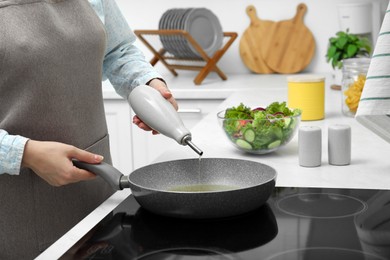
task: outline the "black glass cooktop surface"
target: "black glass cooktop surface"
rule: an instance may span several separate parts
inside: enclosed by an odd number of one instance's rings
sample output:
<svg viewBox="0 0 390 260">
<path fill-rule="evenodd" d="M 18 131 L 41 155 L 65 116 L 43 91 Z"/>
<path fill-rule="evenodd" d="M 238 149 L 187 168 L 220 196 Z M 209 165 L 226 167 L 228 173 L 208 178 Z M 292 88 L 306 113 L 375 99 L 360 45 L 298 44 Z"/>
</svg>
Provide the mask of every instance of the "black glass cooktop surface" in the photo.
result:
<svg viewBox="0 0 390 260">
<path fill-rule="evenodd" d="M 130 259 L 153 260 L 243 259 L 287 260 L 363 260 L 390 259 L 390 191 L 383 190 L 309 188 L 287 188 L 277 187 L 265 205 L 247 214 L 223 219 L 201 220 L 186 220 L 155 215 L 141 208 L 132 196 L 123 201 L 119 206 L 76 244 L 62 257 L 66 259 Z"/>
</svg>

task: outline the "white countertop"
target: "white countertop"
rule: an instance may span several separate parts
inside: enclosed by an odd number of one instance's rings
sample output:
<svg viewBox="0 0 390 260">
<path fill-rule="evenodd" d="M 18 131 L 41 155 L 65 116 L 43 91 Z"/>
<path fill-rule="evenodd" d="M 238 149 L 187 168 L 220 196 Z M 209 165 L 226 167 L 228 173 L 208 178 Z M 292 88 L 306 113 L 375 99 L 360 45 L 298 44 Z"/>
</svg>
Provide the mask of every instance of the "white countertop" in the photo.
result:
<svg viewBox="0 0 390 260">
<path fill-rule="evenodd" d="M 260 162 L 274 167 L 278 173 L 276 186 L 303 187 L 357 188 L 368 189 L 390 189 L 390 164 L 388 160 L 390 152 L 390 145 L 386 142 L 362 126 L 353 118 L 343 116 L 341 112 L 341 93 L 326 87 L 326 120 L 310 121 L 302 121 L 301 126 L 308 125 L 319 126 L 322 130 L 322 165 L 318 167 L 300 167 L 298 161 L 298 134 L 294 137 L 288 145 L 275 152 L 264 155 L 254 155 L 242 152 L 236 149 L 227 139 L 218 123 L 216 116 L 217 112 L 232 106 L 237 106 L 242 102 L 250 107 L 265 106 L 274 101 L 284 101 L 287 97 L 287 88 L 261 89 L 237 92 L 222 103 L 219 108 L 210 114 L 191 130 L 193 142 L 204 152 L 204 157 L 238 158 Z M 346 124 L 351 126 L 352 134 L 352 159 L 350 165 L 342 166 L 336 166 L 328 164 L 327 137 L 328 126 L 335 124 Z M 156 160 L 160 161 L 173 160 L 179 158 L 193 158 L 197 155 L 187 147 L 173 147 L 170 151 L 163 154 Z"/>
<path fill-rule="evenodd" d="M 322 128 L 322 166 L 310 168 L 298 166 L 298 145 L 297 134 L 289 144 L 278 151 L 265 155 L 253 155 L 245 153 L 239 151 L 230 144 L 217 122 L 216 113 L 228 107 L 237 105 L 241 102 L 249 106 L 264 106 L 274 101 L 283 101 L 287 99 L 287 88 L 286 75 L 252 75 L 232 76 L 226 81 L 222 81 L 217 78 L 206 81 L 198 87 L 192 83 L 192 79 L 174 78 L 168 80 L 171 89 L 176 98 L 228 98 L 213 112 L 192 129 L 193 142 L 204 151 L 204 157 L 238 158 L 260 162 L 274 167 L 278 173 L 276 186 L 305 187 L 353 188 L 374 189 L 390 189 L 390 163 L 388 159 L 390 152 L 390 145 L 380 138 L 359 124 L 352 118 L 345 117 L 341 113 L 341 92 L 329 89 L 330 83 L 327 77 L 326 94 L 325 120 L 301 122 L 301 125 L 315 125 Z M 45 251 L 36 259 L 55 259 L 59 257 L 127 197 L 132 193 L 128 189 L 116 193 Z M 349 124 L 352 129 L 352 160 L 350 165 L 344 166 L 337 166 L 329 165 L 327 159 L 327 127 L 333 124 Z M 178 145 L 158 158 L 157 161 L 162 161 L 198 157 L 189 147 Z M 109 98 L 110 93 L 103 90 L 105 98 Z"/>
<path fill-rule="evenodd" d="M 203 81 L 201 85 L 195 85 L 193 82 L 193 78 L 195 74 L 186 75 L 174 77 L 173 75 L 169 74 L 164 76 L 164 78 L 167 82 L 169 88 L 176 99 L 225 99 L 235 92 L 252 89 L 254 88 L 279 87 L 287 84 L 286 79 L 287 75 L 273 75 L 275 74 L 267 75 L 250 74 L 240 75 L 229 75 L 227 80 L 221 80 L 216 74 L 211 74 Z M 113 87 L 108 80 L 103 82 L 103 99 L 123 99 L 115 91 Z"/>
</svg>

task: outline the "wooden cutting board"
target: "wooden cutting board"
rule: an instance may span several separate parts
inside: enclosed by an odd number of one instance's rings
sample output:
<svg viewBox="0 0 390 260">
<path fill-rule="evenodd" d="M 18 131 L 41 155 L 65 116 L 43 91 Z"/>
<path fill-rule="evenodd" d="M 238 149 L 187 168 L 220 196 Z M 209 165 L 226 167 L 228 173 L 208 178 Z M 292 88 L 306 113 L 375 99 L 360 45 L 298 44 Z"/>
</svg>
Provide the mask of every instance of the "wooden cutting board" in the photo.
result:
<svg viewBox="0 0 390 260">
<path fill-rule="evenodd" d="M 273 70 L 269 68 L 262 58 L 262 54 L 261 49 L 264 41 L 267 35 L 269 30 L 274 23 L 273 21 L 262 20 L 257 17 L 256 9 L 252 4 L 246 8 L 246 12 L 250 19 L 250 26 L 246 29 L 241 38 L 239 47 L 240 53 L 241 58 L 244 63 L 252 72 L 259 73 L 273 73 Z"/>
<path fill-rule="evenodd" d="M 269 34 L 269 41 L 264 42 L 261 51 L 262 57 L 268 67 L 276 72 L 285 74 L 294 73 L 301 71 L 311 62 L 315 49 L 315 43 L 314 38 L 310 30 L 306 26 L 303 21 L 304 14 L 307 12 L 307 6 L 302 3 L 298 5 L 296 15 L 291 19 L 277 22 L 272 25 L 268 32 Z"/>
</svg>

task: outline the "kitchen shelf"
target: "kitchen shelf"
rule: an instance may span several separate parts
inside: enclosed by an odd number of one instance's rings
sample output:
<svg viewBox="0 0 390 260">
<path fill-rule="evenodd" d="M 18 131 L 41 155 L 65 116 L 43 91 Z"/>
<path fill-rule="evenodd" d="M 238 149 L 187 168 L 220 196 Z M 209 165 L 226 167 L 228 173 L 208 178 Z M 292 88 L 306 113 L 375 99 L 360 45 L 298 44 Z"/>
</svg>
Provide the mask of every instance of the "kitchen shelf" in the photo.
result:
<svg viewBox="0 0 390 260">
<path fill-rule="evenodd" d="M 238 36 L 236 32 L 223 32 L 223 46 L 210 57 L 205 51 L 187 31 L 183 30 L 134 30 L 135 33 L 138 37 L 155 56 L 150 61 L 151 65 L 155 66 L 159 60 L 175 77 L 179 74 L 175 70 L 186 70 L 199 71 L 194 80 L 195 85 L 200 85 L 210 72 L 216 72 L 222 80 L 226 80 L 228 78 L 217 65 L 217 63 L 222 57 Z M 159 37 L 155 36 L 174 37 L 185 37 L 187 40 L 198 53 L 200 57 L 196 58 L 176 57 L 163 48 Z"/>
</svg>

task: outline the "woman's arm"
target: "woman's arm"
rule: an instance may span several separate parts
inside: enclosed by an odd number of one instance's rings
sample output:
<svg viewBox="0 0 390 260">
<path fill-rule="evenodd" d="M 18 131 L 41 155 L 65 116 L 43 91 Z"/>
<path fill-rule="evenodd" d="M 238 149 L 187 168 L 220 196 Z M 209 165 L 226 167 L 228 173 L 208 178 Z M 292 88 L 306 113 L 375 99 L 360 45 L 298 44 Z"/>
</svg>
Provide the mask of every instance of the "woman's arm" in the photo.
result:
<svg viewBox="0 0 390 260">
<path fill-rule="evenodd" d="M 39 176 L 51 185 L 56 186 L 60 186 L 76 182 L 93 179 L 97 176 L 90 172 L 78 168 L 73 165 L 72 159 L 75 159 L 89 163 L 99 163 L 103 160 L 102 156 L 85 151 L 71 145 L 57 142 L 28 140 L 25 146 L 21 167 L 26 167 L 31 169 Z"/>
<path fill-rule="evenodd" d="M 136 37 L 126 21 L 114 0 L 102 0 L 102 4 L 104 13 L 104 24 L 107 36 L 107 44 L 106 53 L 103 65 L 104 76 L 108 78 L 118 94 L 127 99 L 129 94 L 133 88 L 139 85 L 143 85 L 155 78 L 162 78 L 160 74 L 155 70 L 145 58 L 142 52 L 134 44 Z"/>
<path fill-rule="evenodd" d="M 17 135 L 11 135 L 6 131 L 0 128 L 0 174 L 19 175 L 21 167 L 26 167 L 31 169 L 39 176 L 53 186 L 59 186 L 79 181 L 92 179 L 96 177 L 93 173 L 74 167 L 72 163 L 71 159 L 75 158 L 90 163 L 100 163 L 104 157 L 76 148 L 70 145 L 54 142 L 48 142 L 36 141 Z"/>
<path fill-rule="evenodd" d="M 7 131 L 0 129 L 0 174 L 6 173 L 12 175 L 18 175 L 20 171 L 23 154 L 25 145 L 28 139 L 24 137 L 16 135 L 9 135 Z"/>
<path fill-rule="evenodd" d="M 145 58 L 143 54 L 134 44 L 136 37 L 126 21 L 114 0 L 89 0 L 92 6 L 99 17 L 104 24 L 106 30 L 107 40 L 107 45 L 105 57 L 103 64 L 103 69 L 104 77 L 108 78 L 118 94 L 127 99 L 132 89 L 138 86 L 147 84 L 156 89 L 173 105 L 176 110 L 178 109 L 177 103 L 163 80 L 161 76 Z M 152 130 L 149 126 L 145 124 L 135 115 L 132 122 L 142 129 L 148 131 Z M 153 135 L 158 133 L 153 130 Z"/>
</svg>

